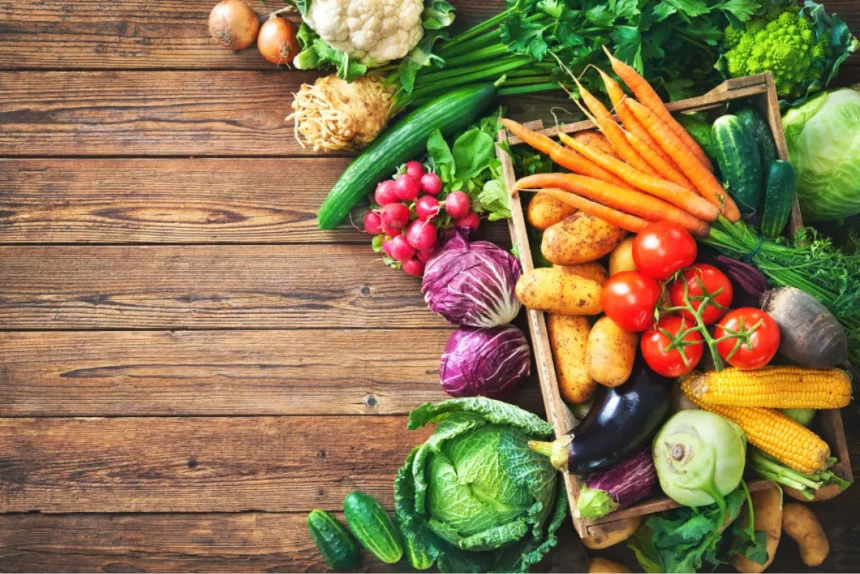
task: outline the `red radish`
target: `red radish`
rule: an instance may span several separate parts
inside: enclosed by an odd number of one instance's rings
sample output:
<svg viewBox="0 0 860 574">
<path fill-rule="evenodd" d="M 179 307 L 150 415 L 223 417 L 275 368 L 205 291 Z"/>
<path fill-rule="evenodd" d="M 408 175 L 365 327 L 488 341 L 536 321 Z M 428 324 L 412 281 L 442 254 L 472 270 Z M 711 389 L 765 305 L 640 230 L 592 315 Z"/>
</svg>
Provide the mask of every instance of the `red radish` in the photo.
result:
<svg viewBox="0 0 860 574">
<path fill-rule="evenodd" d="M 409 208 L 404 203 L 389 203 L 382 208 L 381 219 L 383 224 L 389 228 L 398 229 L 402 229 L 409 223 L 411 216 Z"/>
<path fill-rule="evenodd" d="M 406 163 L 405 173 L 411 176 L 420 181 L 423 176 L 427 173 L 425 167 L 419 162 L 414 160 Z"/>
<path fill-rule="evenodd" d="M 478 230 L 480 223 L 480 217 L 474 212 L 469 213 L 469 214 L 462 218 L 455 220 L 455 226 L 459 228 L 468 228 L 472 230 Z"/>
<path fill-rule="evenodd" d="M 403 174 L 395 182 L 395 188 L 398 199 L 405 201 L 414 201 L 418 196 L 420 189 L 420 180 L 408 174 Z"/>
<path fill-rule="evenodd" d="M 388 237 L 383 237 L 382 246 L 383 252 L 389 257 L 393 258 L 390 251 L 391 249 L 391 239 Z"/>
<path fill-rule="evenodd" d="M 402 267 L 405 272 L 410 275 L 418 277 L 422 276 L 424 272 L 425 267 L 425 263 L 416 258 L 414 258 L 403 262 Z"/>
<path fill-rule="evenodd" d="M 432 247 L 418 251 L 417 256 L 416 254 L 417 259 L 424 263 L 425 263 L 435 254 L 438 249 L 436 245 L 432 246 Z"/>
<path fill-rule="evenodd" d="M 418 250 L 428 249 L 435 245 L 437 238 L 437 231 L 435 226 L 432 222 L 419 220 L 415 220 L 410 225 L 406 233 L 406 238 L 410 246 Z"/>
<path fill-rule="evenodd" d="M 392 238 L 388 243 L 388 252 L 389 256 L 398 261 L 402 262 L 411 259 L 415 254 L 415 249 L 409 245 L 404 235 L 399 235 Z"/>
<path fill-rule="evenodd" d="M 469 215 L 471 204 L 469 197 L 466 193 L 457 191 L 449 194 L 445 199 L 445 210 L 453 219 L 459 219 Z"/>
<path fill-rule="evenodd" d="M 380 215 L 372 211 L 368 211 L 364 218 L 364 232 L 376 235 L 382 232 L 382 220 Z"/>
<path fill-rule="evenodd" d="M 388 237 L 392 238 L 401 234 L 402 230 L 398 229 L 391 228 L 387 226 L 383 223 L 382 226 L 382 232 Z"/>
<path fill-rule="evenodd" d="M 415 207 L 416 214 L 419 219 L 426 221 L 436 216 L 440 210 L 439 202 L 434 196 L 424 195 L 417 200 Z"/>
<path fill-rule="evenodd" d="M 438 175 L 434 173 L 427 173 L 420 178 L 420 187 L 423 192 L 434 196 L 439 194 L 442 190 L 442 182 Z"/>
<path fill-rule="evenodd" d="M 374 196 L 376 203 L 382 206 L 399 201 L 398 200 L 394 180 L 386 180 L 379 183 L 376 189 Z"/>
</svg>

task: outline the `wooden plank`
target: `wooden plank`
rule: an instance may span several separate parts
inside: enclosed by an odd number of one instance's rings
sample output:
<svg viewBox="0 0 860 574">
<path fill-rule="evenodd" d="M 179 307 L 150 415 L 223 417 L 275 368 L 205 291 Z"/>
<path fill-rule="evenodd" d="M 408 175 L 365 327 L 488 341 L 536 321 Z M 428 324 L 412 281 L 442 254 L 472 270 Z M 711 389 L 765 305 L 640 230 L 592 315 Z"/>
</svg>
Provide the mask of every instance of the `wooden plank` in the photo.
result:
<svg viewBox="0 0 860 574">
<path fill-rule="evenodd" d="M 215 73 L 191 71 L 111 72 L 0 72 L 0 156 L 83 156 L 115 156 L 300 155 L 313 153 L 300 147 L 293 135 L 292 125 L 284 120 L 290 112 L 291 93 L 296 92 L 301 83 L 314 80 L 314 73 L 270 71 L 227 71 Z"/>
<path fill-rule="evenodd" d="M 448 326 L 444 320 L 427 309 L 420 291 L 420 280 L 388 269 L 365 245 L 237 246 L 109 246 L 87 247 L 65 246 L 0 246 L 0 277 L 4 278 L 0 296 L 0 325 L 4 329 L 120 329 L 231 328 L 235 329 L 356 328 L 438 328 Z"/>
<path fill-rule="evenodd" d="M 96 0 L 42 0 L 37 3 L 0 3 L 0 69 L 150 69 L 161 68 L 205 70 L 212 69 L 250 69 L 271 70 L 273 66 L 261 58 L 255 46 L 235 53 L 216 45 L 208 35 L 208 15 L 216 0 L 164 0 L 143 4 L 136 0 L 113 0 L 107 3 Z M 457 1 L 457 23 L 459 27 L 480 21 L 504 8 L 503 1 L 480 2 L 473 0 Z M 272 11 L 284 7 L 283 0 L 254 0 L 247 3 L 262 17 Z"/>
<path fill-rule="evenodd" d="M 392 489 L 394 475 L 413 447 L 425 440 L 432 430 L 406 431 L 406 417 L 317 416 L 311 417 L 31 418 L 0 418 L 0 512 L 236 512 L 249 510 L 303 512 L 318 508 L 338 511 L 346 494 L 360 488 L 389 506 L 393 504 Z"/>
<path fill-rule="evenodd" d="M 349 162 L 348 158 L 319 158 L 270 159 L 0 159 L 0 243 L 308 243 L 356 243 L 369 245 L 369 237 L 356 231 L 348 221 L 335 232 L 320 231 L 316 225 L 316 212 L 323 199 Z M 511 242 L 505 225 L 501 223 L 482 225 L 478 236 L 503 244 Z"/>
<path fill-rule="evenodd" d="M 439 381 L 439 360 L 450 332 L 442 329 L 400 331 L 357 330 L 259 331 L 85 332 L 6 332 L 0 339 L 0 414 L 8 416 L 286 415 L 405 414 L 423 402 L 447 400 Z M 507 399 L 535 412 L 544 413 L 536 380 L 532 380 Z M 391 345 L 401 339 L 405 344 Z"/>
</svg>

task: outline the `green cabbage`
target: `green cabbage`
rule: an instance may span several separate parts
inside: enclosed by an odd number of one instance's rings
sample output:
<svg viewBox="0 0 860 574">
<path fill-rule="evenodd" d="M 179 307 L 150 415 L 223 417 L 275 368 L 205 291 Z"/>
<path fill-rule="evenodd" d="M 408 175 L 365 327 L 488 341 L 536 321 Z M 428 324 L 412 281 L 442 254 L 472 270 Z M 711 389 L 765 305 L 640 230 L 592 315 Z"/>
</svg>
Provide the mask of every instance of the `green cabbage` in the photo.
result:
<svg viewBox="0 0 860 574">
<path fill-rule="evenodd" d="M 415 429 L 437 422 L 436 431 L 426 442 L 413 450 L 395 479 L 395 503 L 397 520 L 404 537 L 428 551 L 442 572 L 525 572 L 556 545 L 555 532 L 566 517 L 567 504 L 558 474 L 546 458 L 527 448 L 529 439 L 547 439 L 553 437 L 552 426 L 534 415 L 509 404 L 482 397 L 449 400 L 438 404 L 426 403 L 410 413 L 408 428 Z"/>
<path fill-rule="evenodd" d="M 860 92 L 848 88 L 820 94 L 800 107 L 790 109 L 784 116 L 783 123 L 791 161 L 797 173 L 797 194 L 804 220 L 812 222 L 846 218 L 860 213 Z"/>
</svg>

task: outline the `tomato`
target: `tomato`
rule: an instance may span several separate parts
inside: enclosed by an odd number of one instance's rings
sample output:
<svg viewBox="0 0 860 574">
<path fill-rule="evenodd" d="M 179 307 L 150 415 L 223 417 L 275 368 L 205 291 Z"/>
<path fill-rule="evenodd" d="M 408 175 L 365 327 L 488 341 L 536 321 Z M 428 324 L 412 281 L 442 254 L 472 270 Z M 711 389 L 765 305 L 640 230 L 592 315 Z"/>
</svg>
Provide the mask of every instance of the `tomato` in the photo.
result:
<svg viewBox="0 0 860 574">
<path fill-rule="evenodd" d="M 632 250 L 634 263 L 640 272 L 659 281 L 667 279 L 680 270 L 691 265 L 695 262 L 697 251 L 695 239 L 683 228 L 676 224 L 668 222 L 657 222 L 649 225 L 635 237 Z"/>
<path fill-rule="evenodd" d="M 692 320 L 678 315 L 672 315 L 660 319 L 658 323 L 642 335 L 640 345 L 643 357 L 650 368 L 662 376 L 675 378 L 689 373 L 697 366 L 703 355 L 704 346 L 702 335 L 698 332 L 691 332 L 683 337 L 684 344 L 666 351 L 674 339 L 683 332 L 696 325 Z M 679 348 L 683 348 L 683 357 Z M 666 333 L 672 334 L 671 339 Z"/>
<path fill-rule="evenodd" d="M 737 369 L 748 370 L 758 369 L 767 365 L 776 353 L 780 342 L 780 333 L 779 328 L 775 321 L 765 312 L 755 308 L 748 307 L 734 310 L 728 313 L 716 326 L 715 337 L 718 341 L 717 350 L 722 358 Z M 742 339 L 741 345 L 737 345 L 738 339 Z M 718 340 L 727 336 L 731 337 L 721 341 Z M 741 336 L 730 336 L 735 333 Z"/>
<path fill-rule="evenodd" d="M 635 332 L 644 331 L 653 323 L 655 307 L 661 295 L 661 287 L 655 280 L 636 271 L 624 271 L 612 276 L 604 285 L 601 298 L 602 307 L 606 315 L 626 331 Z"/>
<path fill-rule="evenodd" d="M 673 282 L 669 289 L 672 307 L 684 306 L 684 284 L 687 284 L 689 300 L 694 310 L 698 311 L 702 302 L 701 298 L 705 295 L 720 292 L 712 299 L 717 305 L 709 302 L 701 314 L 703 322 L 707 324 L 713 324 L 723 316 L 731 305 L 733 297 L 733 291 L 731 283 L 728 277 L 713 265 L 699 263 L 685 270 L 682 276 Z M 685 310 L 679 311 L 683 316 L 693 319 L 692 314 Z"/>
</svg>

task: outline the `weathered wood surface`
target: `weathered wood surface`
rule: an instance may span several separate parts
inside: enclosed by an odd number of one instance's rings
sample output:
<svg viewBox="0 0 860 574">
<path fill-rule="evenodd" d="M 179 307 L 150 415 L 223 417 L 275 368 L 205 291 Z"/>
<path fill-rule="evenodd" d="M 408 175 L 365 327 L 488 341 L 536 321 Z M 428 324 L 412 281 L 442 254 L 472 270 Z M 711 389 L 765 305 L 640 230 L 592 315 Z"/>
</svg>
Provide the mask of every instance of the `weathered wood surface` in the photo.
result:
<svg viewBox="0 0 860 574">
<path fill-rule="evenodd" d="M 418 404 L 447 399 L 439 384 L 439 359 L 450 333 L 444 329 L 384 330 L 343 330 L 271 331 L 143 331 L 5 332 L 0 339 L 0 413 L 8 417 L 49 416 L 254 415 L 319 415 L 406 414 Z M 543 413 L 536 381 L 531 381 L 509 399 L 530 410 Z M 383 348 L 385 361 L 378 360 Z"/>
<path fill-rule="evenodd" d="M 69 246 L 0 246 L 0 277 L 4 277 L 0 298 L 0 324 L 6 329 L 85 329 L 263 328 L 282 329 L 335 327 L 352 328 L 398 328 L 447 327 L 446 321 L 428 311 L 420 292 L 420 280 L 402 273 L 389 272 L 366 245 L 333 245 L 279 246 L 274 245 L 196 246 L 109 246 L 91 247 Z"/>
<path fill-rule="evenodd" d="M 349 162 L 348 158 L 313 158 L 273 159 L 0 159 L 0 243 L 359 243 L 369 247 L 369 238 L 347 222 L 335 231 L 320 231 L 316 224 L 316 213 L 320 202 Z M 486 225 L 478 232 L 481 237 L 495 242 L 510 243 L 505 225 Z"/>
</svg>

